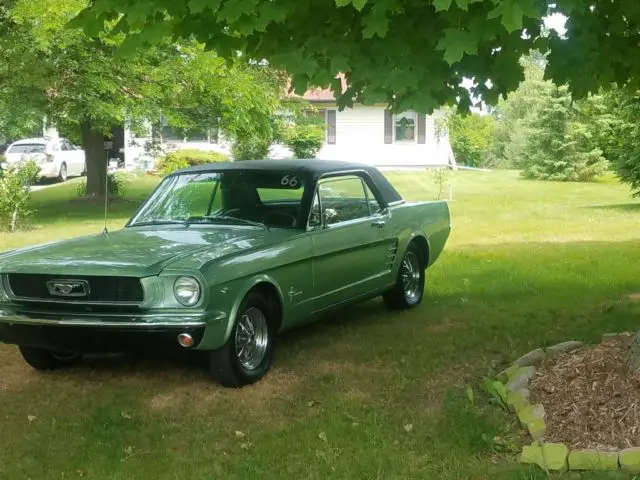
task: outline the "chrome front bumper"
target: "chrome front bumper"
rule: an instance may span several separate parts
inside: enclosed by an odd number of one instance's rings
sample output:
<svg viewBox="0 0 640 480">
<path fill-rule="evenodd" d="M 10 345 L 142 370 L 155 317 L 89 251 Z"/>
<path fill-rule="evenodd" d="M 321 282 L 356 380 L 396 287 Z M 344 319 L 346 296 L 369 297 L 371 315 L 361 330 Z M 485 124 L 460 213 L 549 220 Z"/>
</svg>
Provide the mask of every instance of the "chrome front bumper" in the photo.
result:
<svg viewBox="0 0 640 480">
<path fill-rule="evenodd" d="M 220 312 L 202 314 L 146 314 L 142 315 L 74 314 L 56 314 L 0 310 L 0 342 L 11 344 L 71 352 L 84 353 L 181 349 L 177 340 L 178 335 L 187 334 L 194 339 L 193 349 L 200 347 L 206 331 L 211 327 L 216 331 L 224 329 L 226 315 Z"/>
</svg>

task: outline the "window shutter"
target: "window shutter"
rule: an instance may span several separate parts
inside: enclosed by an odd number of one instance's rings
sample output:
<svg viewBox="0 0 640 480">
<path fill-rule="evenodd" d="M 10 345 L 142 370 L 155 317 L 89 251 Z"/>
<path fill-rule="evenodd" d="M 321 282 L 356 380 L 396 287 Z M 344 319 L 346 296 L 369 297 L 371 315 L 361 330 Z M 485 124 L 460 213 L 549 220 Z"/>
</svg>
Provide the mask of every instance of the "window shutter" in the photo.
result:
<svg viewBox="0 0 640 480">
<path fill-rule="evenodd" d="M 327 110 L 327 144 L 336 144 L 336 110 Z"/>
<path fill-rule="evenodd" d="M 426 142 L 426 115 L 424 114 L 418 114 L 417 117 L 417 125 L 418 131 L 417 138 L 418 144 L 425 144 Z"/>
<path fill-rule="evenodd" d="M 384 144 L 391 144 L 393 140 L 393 116 L 391 110 L 384 110 Z"/>
</svg>

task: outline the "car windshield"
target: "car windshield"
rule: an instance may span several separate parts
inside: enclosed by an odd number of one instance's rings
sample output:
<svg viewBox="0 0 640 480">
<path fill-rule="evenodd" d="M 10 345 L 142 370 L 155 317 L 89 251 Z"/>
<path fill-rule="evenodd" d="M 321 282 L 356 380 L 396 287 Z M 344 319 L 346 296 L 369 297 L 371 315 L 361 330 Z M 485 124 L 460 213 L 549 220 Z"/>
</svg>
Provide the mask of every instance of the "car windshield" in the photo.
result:
<svg viewBox="0 0 640 480">
<path fill-rule="evenodd" d="M 6 153 L 21 154 L 41 153 L 45 153 L 46 147 L 45 149 L 45 144 L 34 143 L 32 144 L 18 144 L 10 146 L 10 147 Z"/>
<path fill-rule="evenodd" d="M 295 174 L 285 172 L 236 170 L 227 171 L 178 174 L 165 179 L 143 206 L 130 223 L 130 227 L 145 225 L 181 223 L 186 224 L 233 224 L 280 228 L 296 228 L 305 222 L 300 219 L 302 199 L 306 180 Z"/>
</svg>

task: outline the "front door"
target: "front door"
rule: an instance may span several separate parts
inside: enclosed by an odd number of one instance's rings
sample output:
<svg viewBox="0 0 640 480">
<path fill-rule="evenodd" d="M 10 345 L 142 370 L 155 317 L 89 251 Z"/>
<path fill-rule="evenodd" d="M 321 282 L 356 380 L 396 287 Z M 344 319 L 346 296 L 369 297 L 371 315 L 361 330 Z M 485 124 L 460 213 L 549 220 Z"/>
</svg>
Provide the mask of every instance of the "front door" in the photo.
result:
<svg viewBox="0 0 640 480">
<path fill-rule="evenodd" d="M 82 174 L 84 170 L 84 153 L 78 149 L 66 139 L 61 139 L 60 143 L 61 145 L 61 157 L 66 165 L 69 176 L 77 176 Z"/>
<path fill-rule="evenodd" d="M 329 178 L 319 183 L 311 215 L 322 220 L 317 230 L 313 232 L 314 252 L 314 310 L 318 311 L 334 306 L 378 289 L 388 281 L 388 256 L 394 240 L 389 238 L 385 229 L 386 217 L 380 205 L 376 206 L 376 201 L 361 177 L 350 175 Z"/>
</svg>

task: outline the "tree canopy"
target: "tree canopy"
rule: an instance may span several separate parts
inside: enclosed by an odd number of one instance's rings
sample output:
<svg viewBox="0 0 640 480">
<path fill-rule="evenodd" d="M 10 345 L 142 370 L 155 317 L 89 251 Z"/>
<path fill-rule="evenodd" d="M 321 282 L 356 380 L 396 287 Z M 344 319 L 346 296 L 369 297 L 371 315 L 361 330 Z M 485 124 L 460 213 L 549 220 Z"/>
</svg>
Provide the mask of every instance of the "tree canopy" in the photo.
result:
<svg viewBox="0 0 640 480">
<path fill-rule="evenodd" d="M 75 130 L 82 141 L 87 159 L 88 193 L 103 194 L 106 159 L 103 141 L 114 125 L 121 125 L 125 122 L 156 121 L 163 115 L 182 127 L 219 127 L 231 136 L 245 136 L 272 137 L 272 116 L 280 105 L 281 79 L 263 66 L 247 64 L 241 61 L 227 62 L 212 51 L 205 51 L 203 45 L 189 39 L 177 43 L 165 37 L 145 48 L 139 48 L 125 59 L 119 53 L 126 35 L 114 29 L 114 22 L 104 24 L 104 30 L 94 37 L 88 37 L 82 29 L 69 27 L 68 22 L 87 5 L 86 0 L 14 0 L 12 6 L 0 8 L 0 109 L 4 130 L 10 135 L 22 133 L 46 116 L 49 122 L 68 132 Z"/>
<path fill-rule="evenodd" d="M 78 19 L 93 35 L 102 30 L 106 22 L 117 22 L 116 30 L 128 33 L 126 48 L 130 49 L 154 43 L 167 34 L 184 38 L 194 37 L 226 58 L 235 58 L 239 52 L 258 61 L 266 59 L 274 66 L 292 74 L 294 88 L 300 94 L 309 84 L 332 87 L 342 107 L 356 101 L 364 103 L 387 102 L 397 109 L 411 108 L 426 112 L 445 104 L 457 103 L 465 110 L 479 96 L 489 103 L 496 103 L 499 97 L 516 88 L 524 76 L 518 60 L 532 49 L 549 51 L 547 77 L 559 84 L 566 84 L 575 96 L 583 96 L 611 83 L 638 85 L 640 62 L 636 54 L 640 33 L 640 3 L 634 0 L 309 0 L 91 0 L 91 7 Z M 554 12 L 568 16 L 566 38 L 543 28 L 541 19 Z M 348 88 L 344 93 L 335 77 L 340 71 L 347 76 Z M 461 86 L 463 79 L 473 79 L 471 93 Z"/>
</svg>

